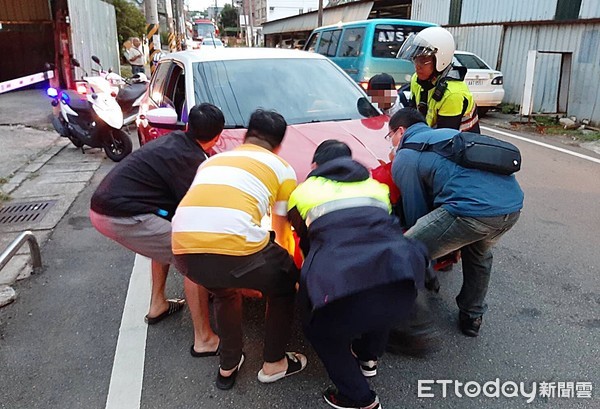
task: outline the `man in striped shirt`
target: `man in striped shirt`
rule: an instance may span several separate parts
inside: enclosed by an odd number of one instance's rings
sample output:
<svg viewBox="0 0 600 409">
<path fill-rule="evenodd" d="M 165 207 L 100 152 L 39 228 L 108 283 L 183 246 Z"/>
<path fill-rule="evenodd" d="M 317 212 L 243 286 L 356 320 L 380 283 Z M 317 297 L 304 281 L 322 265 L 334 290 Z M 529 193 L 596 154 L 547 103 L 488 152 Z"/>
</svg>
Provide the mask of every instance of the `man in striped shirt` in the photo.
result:
<svg viewBox="0 0 600 409">
<path fill-rule="evenodd" d="M 230 389 L 244 360 L 241 324 L 242 314 L 242 297 L 239 289 L 248 288 L 260 291 L 267 297 L 267 305 L 262 369 L 258 373 L 259 382 L 269 383 L 302 370 L 306 364 L 306 357 L 300 353 L 284 352 L 290 336 L 294 310 L 295 288 L 299 273 L 285 247 L 292 234 L 287 218 L 287 201 L 296 184 L 295 171 L 277 155 L 288 124 L 281 115 L 271 111 L 258 110 L 251 115 L 244 143 L 236 149 L 213 156 L 201 165 L 190 188 L 178 207 L 173 220 L 172 246 L 178 268 L 191 280 L 206 287 L 214 296 L 215 316 L 220 334 L 220 367 L 216 383 L 218 389 Z M 274 241 L 269 231 L 261 226 L 261 220 L 269 211 L 275 236 Z"/>
</svg>

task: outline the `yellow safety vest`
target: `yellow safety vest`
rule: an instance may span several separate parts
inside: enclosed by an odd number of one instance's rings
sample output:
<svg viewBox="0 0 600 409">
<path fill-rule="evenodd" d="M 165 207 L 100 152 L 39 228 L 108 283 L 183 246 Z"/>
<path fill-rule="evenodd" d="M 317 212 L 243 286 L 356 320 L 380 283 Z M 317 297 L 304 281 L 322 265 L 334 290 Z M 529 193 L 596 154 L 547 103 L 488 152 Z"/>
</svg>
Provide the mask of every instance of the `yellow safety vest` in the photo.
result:
<svg viewBox="0 0 600 409">
<path fill-rule="evenodd" d="M 288 209 L 296 207 L 304 221 L 312 221 L 317 217 L 324 214 L 329 211 L 353 207 L 372 206 L 384 208 L 391 214 L 391 206 L 389 196 L 389 188 L 385 185 L 371 178 L 362 181 L 354 182 L 338 182 L 322 177 L 310 177 L 293 191 L 288 202 Z M 323 206 L 337 201 L 337 205 Z M 312 213 L 312 220 L 310 212 L 315 209 L 319 210 Z"/>
<path fill-rule="evenodd" d="M 437 101 L 432 98 L 435 88 L 428 91 L 428 109 L 426 117 L 426 121 L 429 126 L 435 128 L 437 123 L 437 119 L 438 115 L 451 117 L 455 116 L 462 115 L 461 123 L 459 131 L 468 131 L 479 122 L 476 106 L 471 93 L 464 81 L 450 80 L 447 81 L 447 88 L 441 100 Z M 417 81 L 417 75 L 413 74 L 411 81 L 411 94 L 415 100 L 418 107 L 420 101 L 422 88 Z M 463 101 L 466 97 L 468 104 L 467 109 L 463 113 Z"/>
</svg>

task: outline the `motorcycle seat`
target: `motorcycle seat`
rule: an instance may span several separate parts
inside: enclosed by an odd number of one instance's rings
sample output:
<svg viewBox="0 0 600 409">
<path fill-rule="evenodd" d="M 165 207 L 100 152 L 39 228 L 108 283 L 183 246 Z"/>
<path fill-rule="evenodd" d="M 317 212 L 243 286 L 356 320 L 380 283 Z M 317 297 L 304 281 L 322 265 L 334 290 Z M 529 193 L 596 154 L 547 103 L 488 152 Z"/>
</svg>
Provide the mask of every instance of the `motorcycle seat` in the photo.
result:
<svg viewBox="0 0 600 409">
<path fill-rule="evenodd" d="M 120 90 L 116 98 L 116 99 L 120 106 L 129 105 L 131 104 L 146 91 L 147 87 L 147 83 L 134 83 Z"/>
<path fill-rule="evenodd" d="M 86 111 L 91 110 L 91 104 L 87 100 L 87 99 L 75 91 L 71 90 L 65 90 L 63 91 L 69 98 L 68 104 L 73 110 L 78 111 Z"/>
</svg>

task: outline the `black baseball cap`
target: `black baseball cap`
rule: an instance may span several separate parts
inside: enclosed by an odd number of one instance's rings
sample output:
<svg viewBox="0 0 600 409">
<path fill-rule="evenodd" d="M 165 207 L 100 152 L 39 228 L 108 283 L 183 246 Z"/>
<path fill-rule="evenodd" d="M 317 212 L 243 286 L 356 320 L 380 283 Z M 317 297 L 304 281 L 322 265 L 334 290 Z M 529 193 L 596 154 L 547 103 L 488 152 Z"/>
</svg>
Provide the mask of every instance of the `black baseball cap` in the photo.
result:
<svg viewBox="0 0 600 409">
<path fill-rule="evenodd" d="M 369 80 L 367 90 L 384 90 L 395 89 L 395 82 L 394 78 L 390 75 L 386 73 L 382 73 L 374 76 Z"/>
</svg>

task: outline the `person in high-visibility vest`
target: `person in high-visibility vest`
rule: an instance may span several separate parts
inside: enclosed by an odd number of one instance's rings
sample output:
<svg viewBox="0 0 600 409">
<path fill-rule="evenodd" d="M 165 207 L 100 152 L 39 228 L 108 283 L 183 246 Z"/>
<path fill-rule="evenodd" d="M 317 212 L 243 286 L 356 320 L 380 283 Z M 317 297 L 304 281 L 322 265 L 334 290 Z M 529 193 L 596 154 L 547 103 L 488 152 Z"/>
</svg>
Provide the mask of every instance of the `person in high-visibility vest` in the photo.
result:
<svg viewBox="0 0 600 409">
<path fill-rule="evenodd" d="M 390 327 L 410 313 L 428 261 L 426 250 L 421 243 L 404 238 L 401 226 L 391 212 L 388 187 L 372 179 L 365 167 L 352 159 L 350 148 L 340 141 L 327 140 L 316 148 L 313 163 L 317 166 L 292 193 L 288 202 L 288 216 L 298 235 L 305 258 L 302 268 L 298 295 L 304 332 L 322 361 L 335 387 L 328 388 L 323 394 L 327 403 L 336 408 L 380 408 L 379 398 L 371 389 L 365 378 L 377 375 L 377 360 L 384 352 Z"/>
<path fill-rule="evenodd" d="M 403 44 L 398 53 L 398 58 L 413 61 L 416 71 L 411 78 L 410 87 L 411 96 L 409 104 L 418 109 L 426 118 L 427 124 L 434 128 L 451 128 L 463 131 L 480 132 L 476 104 L 471 93 L 464 80 L 467 71 L 465 67 L 452 65 L 455 48 L 454 38 L 448 30 L 440 27 L 429 27 L 416 34 L 411 34 Z"/>
</svg>

